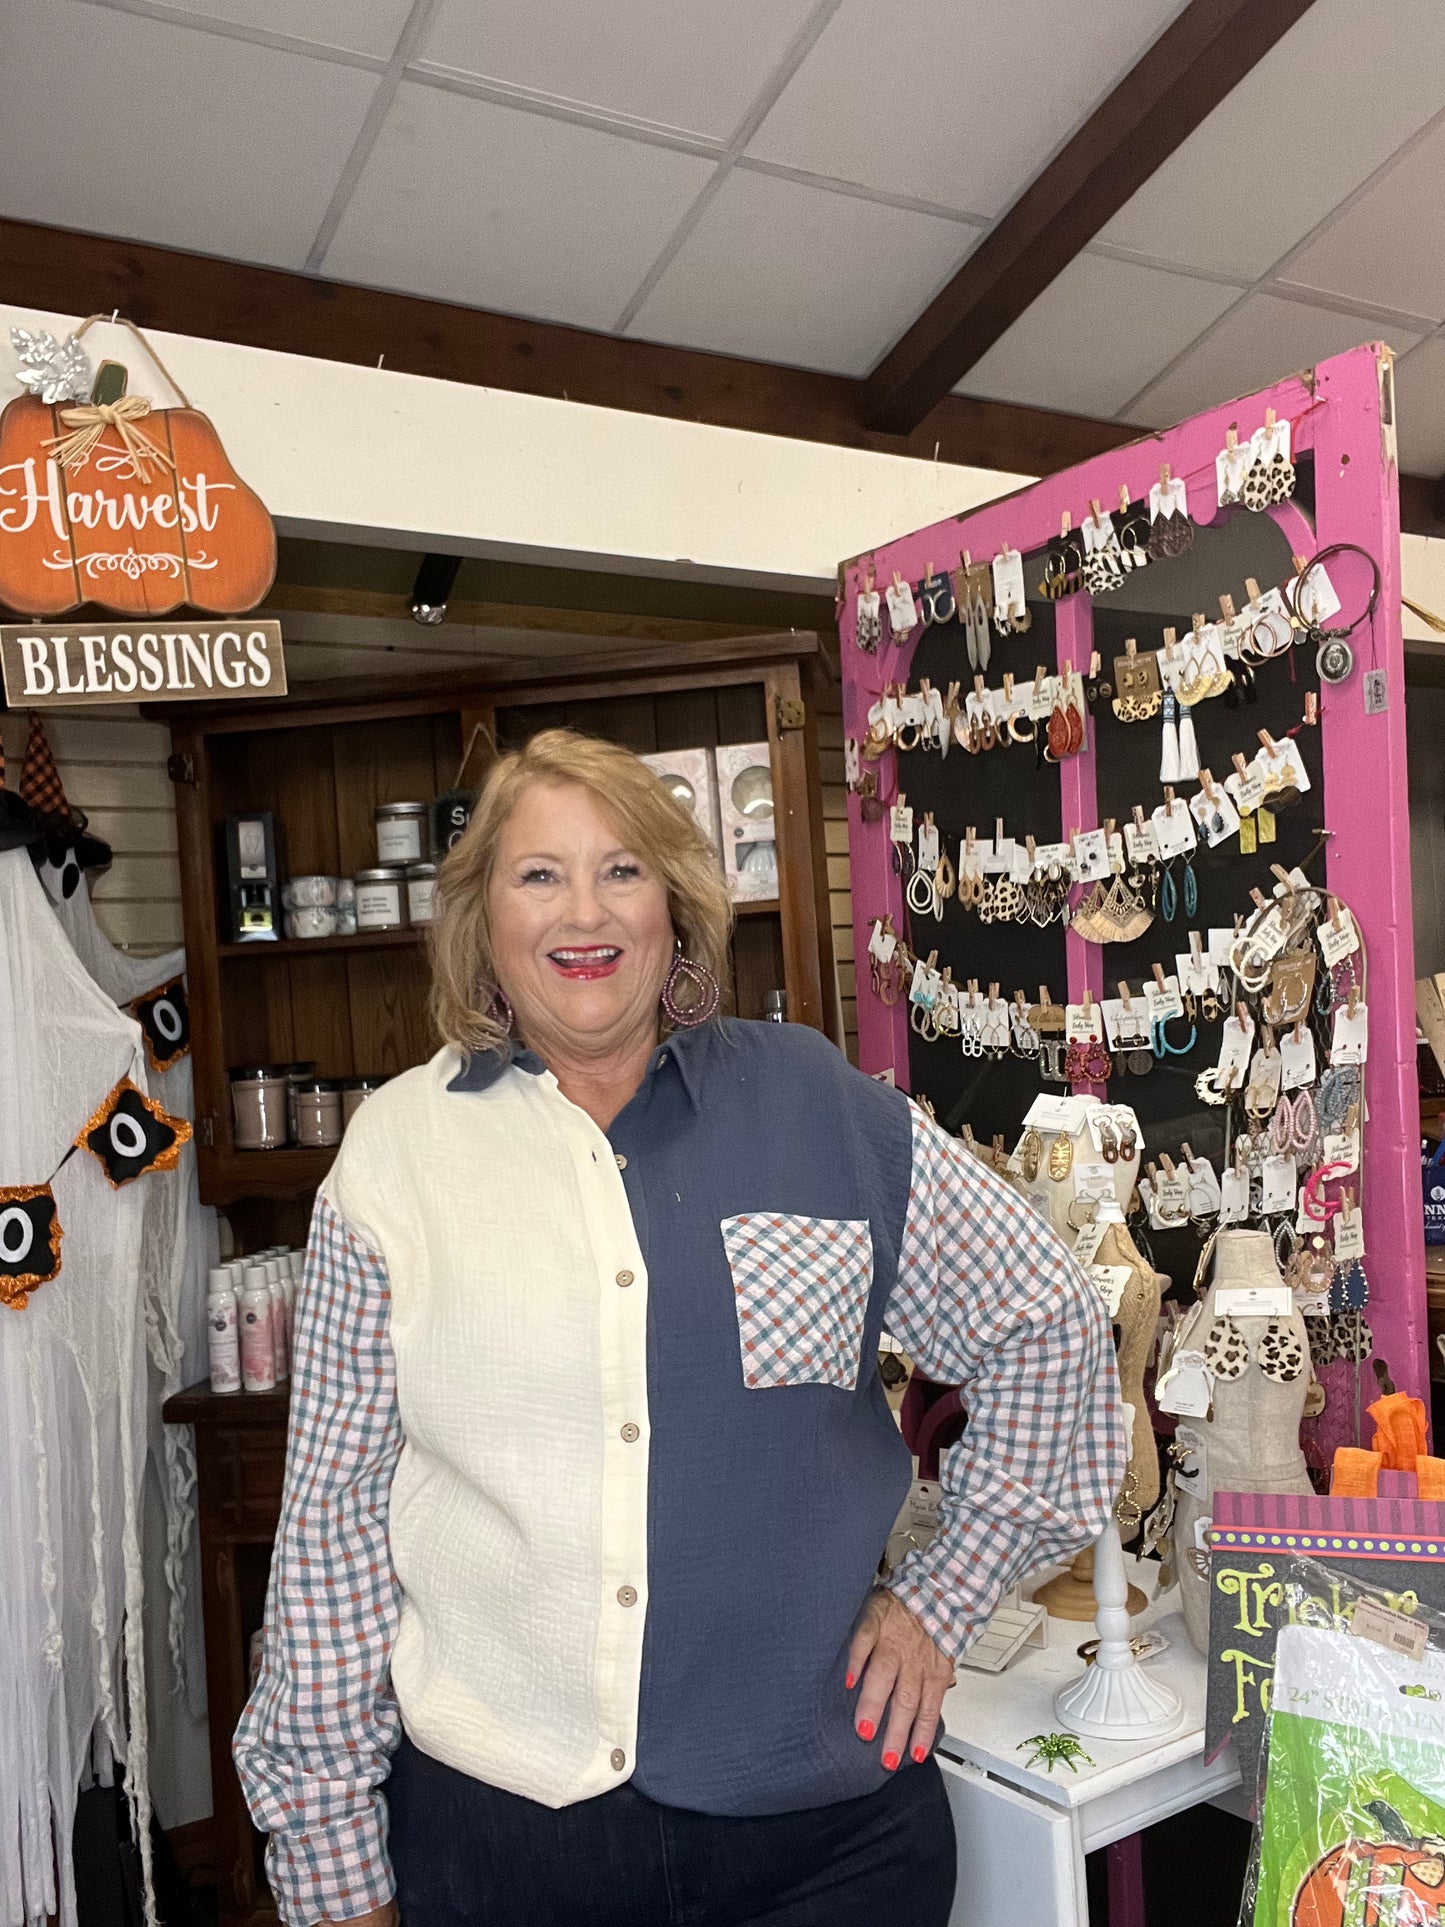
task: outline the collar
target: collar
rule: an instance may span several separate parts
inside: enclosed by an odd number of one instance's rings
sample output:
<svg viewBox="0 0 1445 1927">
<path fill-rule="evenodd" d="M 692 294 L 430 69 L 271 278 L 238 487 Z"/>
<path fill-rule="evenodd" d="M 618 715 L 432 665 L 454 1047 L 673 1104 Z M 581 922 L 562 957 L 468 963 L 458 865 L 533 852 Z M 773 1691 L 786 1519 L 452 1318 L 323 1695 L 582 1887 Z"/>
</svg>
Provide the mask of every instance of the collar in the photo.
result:
<svg viewBox="0 0 1445 1927">
<path fill-rule="evenodd" d="M 508 1038 L 505 1051 L 471 1052 L 445 1087 L 449 1093 L 479 1093 L 490 1089 L 511 1066 L 535 1076 L 547 1068 L 541 1057 L 514 1038 Z M 674 1064 L 693 1108 L 700 1108 L 703 1068 L 714 1024 L 707 1024 L 693 1029 L 677 1029 L 652 1053 L 645 1076 L 651 1076 L 670 1062 Z"/>
</svg>

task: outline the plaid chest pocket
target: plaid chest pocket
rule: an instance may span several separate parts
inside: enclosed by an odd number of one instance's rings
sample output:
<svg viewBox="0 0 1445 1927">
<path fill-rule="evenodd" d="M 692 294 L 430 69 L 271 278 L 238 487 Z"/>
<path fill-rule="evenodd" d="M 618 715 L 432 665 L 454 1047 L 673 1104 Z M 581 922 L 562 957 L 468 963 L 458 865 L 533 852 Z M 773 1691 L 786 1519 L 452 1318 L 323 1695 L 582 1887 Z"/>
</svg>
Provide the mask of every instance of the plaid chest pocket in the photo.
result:
<svg viewBox="0 0 1445 1927">
<path fill-rule="evenodd" d="M 872 1278 L 871 1232 L 867 1220 L 836 1220 L 760 1212 L 722 1220 L 721 1229 L 734 1289 L 744 1381 L 752 1389 L 804 1384 L 830 1384 L 852 1391 L 858 1383 L 863 1333 Z"/>
</svg>

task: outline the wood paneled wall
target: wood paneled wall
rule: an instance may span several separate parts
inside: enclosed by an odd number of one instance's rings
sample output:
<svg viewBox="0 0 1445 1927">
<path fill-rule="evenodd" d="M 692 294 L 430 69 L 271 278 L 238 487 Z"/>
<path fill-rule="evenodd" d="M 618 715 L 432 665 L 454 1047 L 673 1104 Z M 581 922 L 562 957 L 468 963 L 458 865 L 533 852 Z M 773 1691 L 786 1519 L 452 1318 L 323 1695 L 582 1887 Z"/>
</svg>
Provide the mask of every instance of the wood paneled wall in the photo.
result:
<svg viewBox="0 0 1445 1927">
<path fill-rule="evenodd" d="M 87 814 L 93 832 L 111 845 L 115 858 L 110 868 L 92 882 L 97 919 L 112 941 L 142 955 L 171 948 L 181 943 L 180 889 L 173 790 L 166 767 L 170 749 L 169 732 L 163 725 L 143 720 L 134 708 L 118 707 L 102 710 L 45 712 L 47 732 L 68 799 Z M 18 789 L 28 725 L 24 712 L 0 713 L 0 740 L 5 748 L 7 786 Z"/>
</svg>

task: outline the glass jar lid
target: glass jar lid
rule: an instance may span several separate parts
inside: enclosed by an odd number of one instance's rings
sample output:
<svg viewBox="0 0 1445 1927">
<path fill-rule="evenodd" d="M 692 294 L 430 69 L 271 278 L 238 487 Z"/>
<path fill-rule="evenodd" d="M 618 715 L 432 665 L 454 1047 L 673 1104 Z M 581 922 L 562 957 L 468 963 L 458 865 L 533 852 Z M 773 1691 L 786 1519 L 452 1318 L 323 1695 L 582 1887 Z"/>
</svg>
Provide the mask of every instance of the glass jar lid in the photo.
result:
<svg viewBox="0 0 1445 1927">
<path fill-rule="evenodd" d="M 230 1082 L 285 1080 L 291 1067 L 281 1064 L 258 1065 L 232 1066 L 228 1072 Z"/>
<path fill-rule="evenodd" d="M 303 1081 L 297 1084 L 296 1089 L 297 1096 L 338 1093 L 343 1089 L 345 1080 L 316 1078 Z"/>
<path fill-rule="evenodd" d="M 405 881 L 407 872 L 405 865 L 388 865 L 359 870 L 355 873 L 354 880 L 357 885 L 366 884 L 389 883 L 399 884 Z"/>
<path fill-rule="evenodd" d="M 398 801 L 379 804 L 375 807 L 374 820 L 391 819 L 391 820 L 409 817 L 421 817 L 426 815 L 429 807 L 426 803 L 418 801 Z"/>
<path fill-rule="evenodd" d="M 437 864 L 427 861 L 407 864 L 405 873 L 408 881 L 419 880 L 437 877 Z"/>
</svg>

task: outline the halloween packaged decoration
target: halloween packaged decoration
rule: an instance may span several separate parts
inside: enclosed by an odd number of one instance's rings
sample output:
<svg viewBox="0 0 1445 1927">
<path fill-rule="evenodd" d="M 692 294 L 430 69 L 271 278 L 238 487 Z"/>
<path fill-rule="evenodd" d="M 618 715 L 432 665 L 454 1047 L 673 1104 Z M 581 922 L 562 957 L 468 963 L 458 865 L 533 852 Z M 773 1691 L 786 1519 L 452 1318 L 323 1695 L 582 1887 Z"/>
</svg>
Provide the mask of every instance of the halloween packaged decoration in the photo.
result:
<svg viewBox="0 0 1445 1927">
<path fill-rule="evenodd" d="M 75 1140 L 98 1159 L 111 1186 L 117 1189 L 152 1171 L 175 1169 L 182 1147 L 192 1138 L 190 1122 L 170 1115 L 156 1102 L 145 1095 L 127 1078 L 121 1079 Z"/>
<path fill-rule="evenodd" d="M 1436 1610 L 1413 1599 L 1383 1599 L 1309 1558 L 1281 1560 L 1277 1587 L 1286 1621 L 1278 1633 L 1259 1818 L 1240 1918 L 1254 1927 L 1436 1927 L 1445 1908 L 1445 1622 Z"/>
<path fill-rule="evenodd" d="M 126 1007 L 141 1026 L 149 1067 L 158 1074 L 168 1071 L 188 1053 L 190 1048 L 189 1016 L 185 979 L 179 975 L 129 1001 Z"/>
<path fill-rule="evenodd" d="M 0 1188 L 0 1304 L 12 1310 L 24 1310 L 31 1291 L 52 1280 L 60 1273 L 62 1230 L 53 1193 L 49 1184 Z"/>
</svg>

